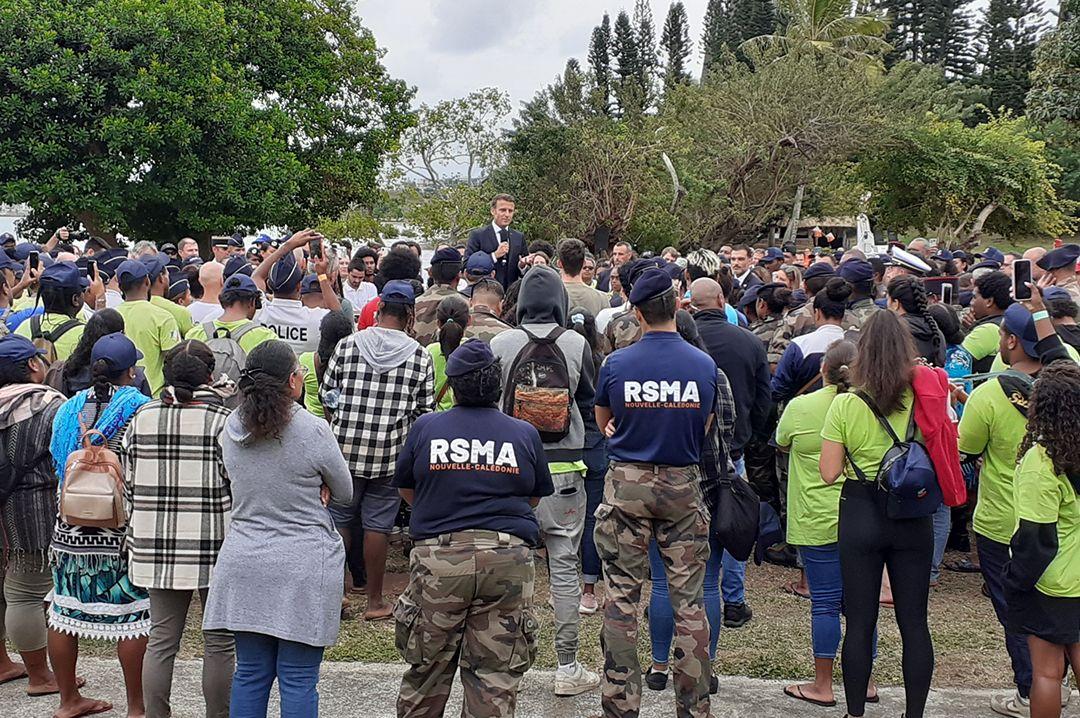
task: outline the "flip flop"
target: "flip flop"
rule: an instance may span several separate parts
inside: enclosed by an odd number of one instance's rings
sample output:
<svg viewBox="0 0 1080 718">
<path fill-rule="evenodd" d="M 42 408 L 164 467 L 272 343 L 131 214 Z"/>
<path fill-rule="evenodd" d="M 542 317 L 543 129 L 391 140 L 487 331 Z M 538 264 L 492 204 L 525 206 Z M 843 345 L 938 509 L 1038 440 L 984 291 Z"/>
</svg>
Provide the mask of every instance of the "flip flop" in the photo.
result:
<svg viewBox="0 0 1080 718">
<path fill-rule="evenodd" d="M 20 675 L 13 676 L 0 680 L 0 685 L 2 685 L 16 681 L 28 678 L 28 672 L 24 672 Z"/>
<path fill-rule="evenodd" d="M 872 697 L 867 697 L 865 700 L 866 703 L 876 704 L 880 702 L 880 698 L 879 694 L 875 693 Z"/>
<path fill-rule="evenodd" d="M 796 685 L 793 691 L 790 686 L 783 689 L 784 694 L 792 698 L 806 702 L 815 705 L 823 707 L 833 707 L 837 704 L 835 699 L 831 701 L 824 701 L 808 697 L 803 694 L 800 686 Z"/>
<path fill-rule="evenodd" d="M 810 600 L 811 598 L 810 593 L 803 593 L 798 590 L 798 581 L 791 581 L 782 585 L 781 589 L 786 593 L 803 599 Z"/>
<path fill-rule="evenodd" d="M 49 696 L 54 695 L 58 695 L 60 692 L 59 687 L 57 690 L 51 691 L 33 692 L 27 691 L 27 696 L 33 698 Z M 76 688 L 79 689 L 86 687 L 86 679 L 83 677 L 76 677 Z"/>
<path fill-rule="evenodd" d="M 113 710 L 113 705 L 106 701 L 96 701 L 99 703 L 104 704 L 103 706 L 95 709 L 89 709 L 78 714 L 74 718 L 81 718 L 88 716 L 95 715 L 108 712 Z"/>
<path fill-rule="evenodd" d="M 366 613 L 362 616 L 365 621 L 372 622 L 379 622 L 392 620 L 394 618 L 392 612 L 391 612 L 384 615 L 370 616 Z"/>
</svg>

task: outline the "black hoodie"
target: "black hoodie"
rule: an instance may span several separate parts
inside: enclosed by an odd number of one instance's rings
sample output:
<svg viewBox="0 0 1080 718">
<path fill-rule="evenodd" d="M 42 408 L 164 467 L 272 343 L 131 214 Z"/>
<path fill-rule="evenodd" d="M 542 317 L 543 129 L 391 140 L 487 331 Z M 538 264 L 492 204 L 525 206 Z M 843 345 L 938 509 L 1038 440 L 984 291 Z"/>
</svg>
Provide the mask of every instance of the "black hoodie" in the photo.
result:
<svg viewBox="0 0 1080 718">
<path fill-rule="evenodd" d="M 902 315 L 914 340 L 918 356 L 925 358 L 927 362 L 936 367 L 944 367 L 946 359 L 946 342 L 939 328 L 931 326 L 924 316 L 909 313 Z"/>
</svg>

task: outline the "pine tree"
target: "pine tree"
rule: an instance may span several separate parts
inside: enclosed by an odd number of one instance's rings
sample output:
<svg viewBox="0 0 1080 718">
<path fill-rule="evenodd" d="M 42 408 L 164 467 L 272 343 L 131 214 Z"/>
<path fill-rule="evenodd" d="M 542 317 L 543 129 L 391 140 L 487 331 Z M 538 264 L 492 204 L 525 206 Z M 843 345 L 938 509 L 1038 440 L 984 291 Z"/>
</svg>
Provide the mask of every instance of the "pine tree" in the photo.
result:
<svg viewBox="0 0 1080 718">
<path fill-rule="evenodd" d="M 655 93 L 656 78 L 658 73 L 659 61 L 655 29 L 649 0 L 636 0 L 634 11 L 633 22 L 638 55 L 637 81 L 641 92 L 643 110 L 651 106 Z"/>
<path fill-rule="evenodd" d="M 923 61 L 925 25 L 927 21 L 928 5 L 938 2 L 948 2 L 951 0 L 880 0 L 871 7 L 887 16 L 890 24 L 885 39 L 894 48 L 886 57 L 886 65 L 890 67 L 901 60 Z"/>
<path fill-rule="evenodd" d="M 702 77 L 706 76 L 712 68 L 720 64 L 725 56 L 730 40 L 730 16 L 724 0 L 709 0 L 704 20 L 704 25 L 701 43 L 701 50 L 703 57 Z"/>
<path fill-rule="evenodd" d="M 1027 97 L 1028 115 L 1043 123 L 1059 120 L 1080 124 L 1080 0 L 1063 0 L 1060 11 L 1058 27 L 1043 38 L 1036 53 L 1036 64 L 1032 79 L 1032 88 Z"/>
<path fill-rule="evenodd" d="M 772 0 L 733 0 L 730 7 L 732 31 L 729 35 L 729 44 L 733 49 L 746 40 L 763 35 L 771 35 L 777 31 L 776 10 Z"/>
<path fill-rule="evenodd" d="M 1043 27 L 1044 13 L 1039 0 L 991 0 L 980 34 L 980 39 L 984 48 L 980 81 L 990 92 L 990 109 L 995 112 L 1003 108 L 1019 114 L 1024 113 L 1026 98 L 1031 86 L 1030 75 L 1034 68 L 1034 54 L 1040 32 Z"/>
<path fill-rule="evenodd" d="M 970 0 L 935 0 L 927 4 L 922 39 L 922 62 L 939 65 L 944 69 L 946 76 L 952 79 L 970 80 L 975 76 L 977 60 L 974 42 L 975 32 L 971 13 L 968 8 Z"/>
<path fill-rule="evenodd" d="M 571 58 L 567 62 L 564 72 L 550 87 L 549 92 L 554 109 L 561 120 L 566 123 L 573 123 L 584 119 L 592 114 L 586 88 L 586 78 L 577 59 Z"/>
<path fill-rule="evenodd" d="M 594 28 L 589 46 L 588 60 L 593 77 L 594 88 L 593 93 L 593 102 L 599 110 L 605 114 L 610 114 L 611 110 L 612 79 L 611 60 L 612 33 L 609 15 L 605 12 L 601 24 Z"/>
<path fill-rule="evenodd" d="M 621 115 L 625 117 L 640 114 L 645 110 L 638 79 L 640 75 L 640 61 L 637 44 L 637 37 L 628 14 L 624 11 L 620 11 L 614 25 L 612 48 L 612 54 L 615 61 L 613 89 Z"/>
<path fill-rule="evenodd" d="M 689 33 L 687 13 L 682 2 L 674 2 L 670 7 L 666 18 L 661 39 L 661 44 L 666 60 L 665 65 L 664 88 L 665 95 L 677 84 L 690 82 L 690 75 L 686 68 L 686 61 L 690 56 L 692 49 Z"/>
</svg>

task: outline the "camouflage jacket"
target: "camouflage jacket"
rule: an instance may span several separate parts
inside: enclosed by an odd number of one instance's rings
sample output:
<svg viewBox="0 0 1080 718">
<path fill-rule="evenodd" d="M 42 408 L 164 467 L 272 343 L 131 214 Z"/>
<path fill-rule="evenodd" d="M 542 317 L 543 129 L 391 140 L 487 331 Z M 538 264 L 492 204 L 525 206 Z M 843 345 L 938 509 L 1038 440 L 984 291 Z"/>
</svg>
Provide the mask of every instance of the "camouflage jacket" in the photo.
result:
<svg viewBox="0 0 1080 718">
<path fill-rule="evenodd" d="M 477 338 L 489 343 L 493 337 L 504 331 L 513 328 L 501 321 L 491 310 L 484 306 L 474 306 L 470 312 L 470 323 L 465 332 L 465 339 Z"/>
<path fill-rule="evenodd" d="M 848 310 L 848 315 L 855 320 L 855 329 L 861 329 L 871 316 L 883 309 L 872 300 L 868 298 L 859 300 L 850 306 Z"/>
<path fill-rule="evenodd" d="M 771 316 L 764 320 L 760 320 L 749 326 L 749 330 L 752 332 L 761 340 L 768 355 L 768 361 L 772 364 L 778 363 L 780 359 L 780 355 L 775 356 L 769 351 L 773 338 L 781 328 L 784 318 L 783 316 Z"/>
<path fill-rule="evenodd" d="M 632 309 L 619 314 L 611 319 L 604 330 L 604 351 L 609 353 L 629 346 L 637 342 L 642 337 L 642 330 Z"/>
<path fill-rule="evenodd" d="M 1056 286 L 1067 291 L 1070 295 L 1073 301 L 1080 304 L 1080 280 L 1074 277 L 1073 277 L 1065 281 L 1056 284 Z"/>
<path fill-rule="evenodd" d="M 814 331 L 816 327 L 814 317 L 813 300 L 790 312 L 784 320 L 772 339 L 767 350 L 770 363 L 775 356 L 777 363 L 783 355 L 794 338 Z M 845 332 L 859 329 L 860 324 L 855 315 L 850 310 L 845 312 L 841 325 Z"/>
<path fill-rule="evenodd" d="M 445 298 L 449 296 L 462 296 L 457 290 L 449 286 L 441 285 L 434 285 L 416 299 L 414 310 L 415 316 L 413 328 L 413 336 L 420 345 L 425 347 L 435 341 L 438 333 L 436 315 L 438 304 Z"/>
</svg>

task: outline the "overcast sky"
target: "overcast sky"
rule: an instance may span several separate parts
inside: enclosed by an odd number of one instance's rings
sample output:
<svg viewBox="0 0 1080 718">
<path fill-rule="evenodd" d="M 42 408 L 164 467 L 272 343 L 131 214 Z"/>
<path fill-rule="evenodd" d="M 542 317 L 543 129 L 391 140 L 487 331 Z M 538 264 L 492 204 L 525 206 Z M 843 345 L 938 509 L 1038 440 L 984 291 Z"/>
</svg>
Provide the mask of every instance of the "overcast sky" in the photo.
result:
<svg viewBox="0 0 1080 718">
<path fill-rule="evenodd" d="M 520 102 L 528 99 L 563 70 L 567 59 L 574 56 L 585 66 L 590 35 L 606 10 L 614 20 L 621 7 L 632 13 L 634 0 L 522 0 L 354 0 L 364 24 L 373 31 L 379 47 L 386 49 L 384 63 L 393 75 L 416 87 L 418 100 L 429 103 L 464 95 L 480 87 L 495 86 L 509 91 L 515 114 Z M 699 41 L 707 0 L 683 0 L 690 20 L 690 35 L 694 45 L 691 70 L 696 74 L 700 71 Z M 658 38 L 670 3 L 666 0 L 651 1 Z"/>
</svg>

